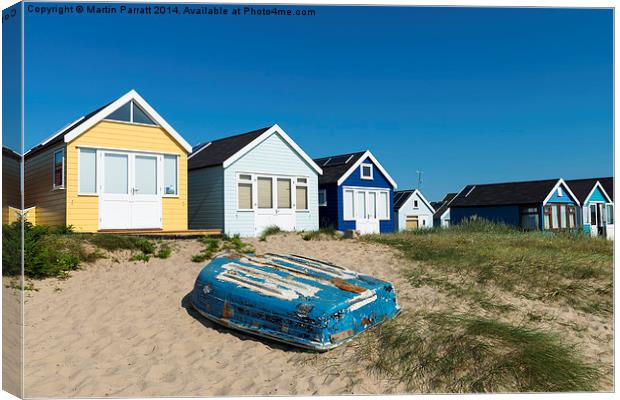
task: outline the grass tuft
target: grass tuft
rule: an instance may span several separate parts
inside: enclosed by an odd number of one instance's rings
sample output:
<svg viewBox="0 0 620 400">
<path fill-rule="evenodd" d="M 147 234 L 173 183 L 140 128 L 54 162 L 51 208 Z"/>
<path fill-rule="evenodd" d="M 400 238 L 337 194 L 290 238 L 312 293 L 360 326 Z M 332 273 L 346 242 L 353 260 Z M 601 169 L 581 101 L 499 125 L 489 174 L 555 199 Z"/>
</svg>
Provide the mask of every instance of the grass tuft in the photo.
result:
<svg viewBox="0 0 620 400">
<path fill-rule="evenodd" d="M 172 252 L 172 249 L 169 244 L 163 243 L 159 246 L 158 252 L 154 255 L 158 258 L 162 259 L 166 259 L 170 257 Z"/>
<path fill-rule="evenodd" d="M 331 239 L 341 238 L 341 236 L 336 229 L 332 227 L 322 228 L 318 230 L 306 232 L 302 233 L 302 239 L 306 241 L 315 240 L 320 240 L 324 238 Z"/>
<path fill-rule="evenodd" d="M 260 236 L 259 240 L 262 241 L 266 241 L 267 237 L 278 234 L 283 232 L 280 227 L 279 227 L 275 225 L 265 228 Z"/>
<path fill-rule="evenodd" d="M 596 390 L 600 374 L 597 368 L 580 361 L 580 356 L 574 347 L 564 344 L 558 336 L 552 333 L 515 326 L 498 321 L 484 318 L 443 313 L 405 315 L 376 327 L 364 334 L 354 344 L 354 358 L 376 375 L 405 386 L 407 391 L 436 392 L 492 392 L 505 391 L 528 392 L 590 391 Z"/>
</svg>

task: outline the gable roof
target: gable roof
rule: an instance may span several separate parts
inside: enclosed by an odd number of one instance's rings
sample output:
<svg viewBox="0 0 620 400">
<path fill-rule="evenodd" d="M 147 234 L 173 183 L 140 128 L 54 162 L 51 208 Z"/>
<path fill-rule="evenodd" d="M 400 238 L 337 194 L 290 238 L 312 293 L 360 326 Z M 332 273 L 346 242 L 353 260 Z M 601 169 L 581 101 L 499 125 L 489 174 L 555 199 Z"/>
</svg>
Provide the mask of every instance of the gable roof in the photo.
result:
<svg viewBox="0 0 620 400">
<path fill-rule="evenodd" d="M 551 179 L 547 180 L 512 182 L 489 184 L 466 185 L 451 202 L 450 206 L 458 207 L 511 205 L 524 204 L 546 203 L 552 195 L 553 191 L 559 186 L 563 184 L 570 195 L 578 202 L 579 201 L 562 179 Z"/>
<path fill-rule="evenodd" d="M 596 187 L 599 187 L 604 196 L 611 202 L 611 198 L 600 182 L 600 180 L 606 178 L 586 178 L 588 179 L 583 179 L 567 180 L 566 183 L 570 188 L 581 204 L 583 204 L 589 198 Z M 612 180 L 612 186 L 613 184 L 613 178 Z"/>
<path fill-rule="evenodd" d="M 319 184 L 337 183 L 337 185 L 341 185 L 359 166 L 365 159 L 370 159 L 393 187 L 396 188 L 397 184 L 373 155 L 369 150 L 365 151 L 338 155 L 320 158 L 313 160 L 324 170 L 324 174 L 319 179 Z"/>
<path fill-rule="evenodd" d="M 412 195 L 416 193 L 419 197 L 426 205 L 431 211 L 433 214 L 435 211 L 433 204 L 427 201 L 427 200 L 418 189 L 409 190 L 397 191 L 394 192 L 394 203 L 393 207 L 395 211 L 398 211 L 407 201 Z"/>
<path fill-rule="evenodd" d="M 435 208 L 436 212 L 435 210 L 434 218 L 441 218 L 441 217 L 449 208 L 451 201 L 456 197 L 458 193 L 448 193 L 441 202 L 437 202 L 439 206 Z"/>
<path fill-rule="evenodd" d="M 320 175 L 323 171 L 286 133 L 286 132 L 276 124 L 275 125 L 244 133 L 219 139 L 196 146 L 194 150 L 188 158 L 188 169 L 190 170 L 219 165 L 221 165 L 225 168 L 229 166 L 261 143 L 273 134 L 277 134 L 303 159 Z"/>
<path fill-rule="evenodd" d="M 24 156 L 29 156 L 53 145 L 64 141 L 66 143 L 70 142 L 107 117 L 112 113 L 130 101 L 134 101 L 147 115 L 171 135 L 187 152 L 191 152 L 191 147 L 178 132 L 167 123 L 133 88 L 129 92 L 115 100 L 81 117 L 62 128 L 39 144 L 30 149 Z"/>
</svg>

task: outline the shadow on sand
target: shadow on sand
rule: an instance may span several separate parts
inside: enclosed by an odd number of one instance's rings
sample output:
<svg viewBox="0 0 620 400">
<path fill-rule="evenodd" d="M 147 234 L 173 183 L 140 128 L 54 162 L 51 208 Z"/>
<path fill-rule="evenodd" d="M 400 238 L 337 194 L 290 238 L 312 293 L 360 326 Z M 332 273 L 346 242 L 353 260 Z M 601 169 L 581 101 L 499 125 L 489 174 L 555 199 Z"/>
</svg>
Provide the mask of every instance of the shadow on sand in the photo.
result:
<svg viewBox="0 0 620 400">
<path fill-rule="evenodd" d="M 230 334 L 241 340 L 246 341 L 248 340 L 262 343 L 271 348 L 292 353 L 316 353 L 316 351 L 300 348 L 257 335 L 253 335 L 233 329 L 227 328 L 208 319 L 203 316 L 193 308 L 190 299 L 191 292 L 185 295 L 181 301 L 181 305 L 191 317 L 195 319 L 207 328 L 212 329 L 224 334 Z"/>
</svg>

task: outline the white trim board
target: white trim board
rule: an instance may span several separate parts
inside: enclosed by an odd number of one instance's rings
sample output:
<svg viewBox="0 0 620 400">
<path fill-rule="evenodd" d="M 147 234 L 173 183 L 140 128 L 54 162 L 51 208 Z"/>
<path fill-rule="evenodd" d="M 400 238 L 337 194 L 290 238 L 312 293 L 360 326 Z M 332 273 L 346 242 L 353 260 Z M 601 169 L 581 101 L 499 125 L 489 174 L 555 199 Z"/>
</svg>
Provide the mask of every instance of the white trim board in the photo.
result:
<svg viewBox="0 0 620 400">
<path fill-rule="evenodd" d="M 599 188 L 601 192 L 607 200 L 608 203 L 614 203 L 604 189 L 601 183 L 597 180 L 595 184 L 592 189 L 586 197 L 584 201 L 584 205 L 589 202 L 588 200 L 592 195 L 597 187 Z"/>
<path fill-rule="evenodd" d="M 415 194 L 417 194 L 420 198 L 431 211 L 433 214 L 437 211 L 432 206 L 428 200 L 424 197 L 419 189 L 414 189 L 409 195 L 405 201 L 402 205 L 398 210 L 404 206 L 407 201 Z"/>
<path fill-rule="evenodd" d="M 576 205 L 581 206 L 581 204 L 577 198 L 566 183 L 562 178 L 560 178 L 549 193 L 544 200 L 542 204 L 543 206 L 546 205 L 549 200 L 557 190 L 557 189 L 560 185 L 564 185 L 563 186 L 566 191 L 572 198 Z"/>
<path fill-rule="evenodd" d="M 69 143 L 85 132 L 96 124 L 103 120 L 110 114 L 128 102 L 133 101 L 138 104 L 147 115 L 161 126 L 165 130 L 189 153 L 192 149 L 191 145 L 154 110 L 136 91 L 133 89 L 99 111 L 74 129 L 69 131 L 64 137 L 64 142 Z M 61 133 L 65 129 L 74 125 L 85 117 L 82 117 L 68 125 L 56 134 L 46 140 L 41 144 L 46 144 Z"/>
<path fill-rule="evenodd" d="M 380 171 L 386 178 L 393 187 L 393 189 L 397 189 L 397 184 L 368 149 L 349 169 L 349 170 L 338 179 L 337 184 L 339 187 L 363 162 L 369 158 L 373 163 Z"/>
<path fill-rule="evenodd" d="M 276 124 L 274 125 L 248 144 L 227 159 L 222 164 L 223 168 L 226 168 L 257 146 L 273 134 L 277 133 L 321 176 L 324 171 L 289 137 L 285 132 L 285 131 Z M 206 148 L 207 146 L 202 147 Z"/>
</svg>

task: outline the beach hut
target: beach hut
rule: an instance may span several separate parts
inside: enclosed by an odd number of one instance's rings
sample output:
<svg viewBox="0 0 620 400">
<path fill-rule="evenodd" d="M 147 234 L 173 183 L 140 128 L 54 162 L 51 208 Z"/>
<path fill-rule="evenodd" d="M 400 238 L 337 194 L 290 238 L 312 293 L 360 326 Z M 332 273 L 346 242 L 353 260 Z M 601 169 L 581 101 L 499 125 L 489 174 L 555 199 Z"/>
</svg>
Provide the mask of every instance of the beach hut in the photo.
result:
<svg viewBox="0 0 620 400">
<path fill-rule="evenodd" d="M 463 221 L 480 218 L 517 227 L 526 230 L 553 230 L 574 229 L 582 224 L 579 211 L 580 203 L 563 179 L 551 179 L 534 181 L 468 185 L 464 187 L 450 203 L 450 224 L 454 225 Z"/>
<path fill-rule="evenodd" d="M 25 153 L 25 208 L 36 207 L 36 223 L 46 225 L 71 225 L 79 232 L 152 230 L 159 231 L 187 230 L 187 156 L 192 147 L 135 91 L 131 91 L 106 105 L 74 121 Z"/>
<path fill-rule="evenodd" d="M 21 155 L 7 147 L 3 146 L 2 151 L 2 223 L 7 224 L 13 222 L 16 218 L 21 208 L 21 197 L 20 193 L 21 179 Z"/>
<path fill-rule="evenodd" d="M 393 206 L 393 192 L 397 184 L 370 151 L 352 153 L 320 158 L 314 160 L 323 170 L 323 174 L 319 179 L 319 214 L 321 227 L 332 227 L 339 230 L 356 230 L 362 234 L 393 232 L 395 228 Z"/>
<path fill-rule="evenodd" d="M 285 231 L 305 231 L 318 229 L 318 177 L 322 172 L 321 168 L 298 146 L 284 130 L 277 125 L 207 142 L 197 146 L 189 157 L 189 227 L 197 229 L 218 229 L 229 235 L 237 234 L 244 237 L 259 236 L 267 227 L 276 226 Z"/>
<path fill-rule="evenodd" d="M 433 218 L 433 225 L 437 227 L 450 227 L 450 209 L 449 205 L 452 199 L 456 197 L 457 193 L 448 193 L 443 200 L 436 202 L 432 202 L 431 204 L 435 210 Z"/>
<path fill-rule="evenodd" d="M 422 194 L 420 190 L 416 189 L 414 190 L 394 191 L 394 219 L 397 231 L 433 228 L 433 217 L 435 210 Z"/>
<path fill-rule="evenodd" d="M 599 178 L 568 180 L 566 182 L 580 202 L 582 207 L 583 223 L 583 231 L 592 236 L 599 236 L 613 239 L 614 235 L 613 194 L 613 177 Z M 605 182 L 610 190 L 611 196 L 601 182 Z"/>
</svg>

